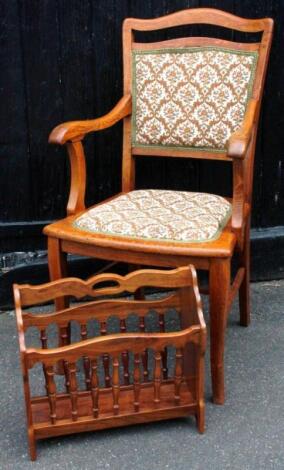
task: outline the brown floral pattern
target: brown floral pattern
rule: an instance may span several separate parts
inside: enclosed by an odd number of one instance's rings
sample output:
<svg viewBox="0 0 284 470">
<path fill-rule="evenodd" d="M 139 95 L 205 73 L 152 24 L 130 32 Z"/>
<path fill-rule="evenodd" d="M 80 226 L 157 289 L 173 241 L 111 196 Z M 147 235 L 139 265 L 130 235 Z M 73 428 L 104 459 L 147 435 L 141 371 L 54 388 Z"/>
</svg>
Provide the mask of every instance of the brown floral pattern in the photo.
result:
<svg viewBox="0 0 284 470">
<path fill-rule="evenodd" d="M 238 129 L 243 119 L 246 108 L 247 101 L 251 92 L 257 58 L 257 52 L 250 52 L 208 47 L 200 48 L 190 48 L 172 49 L 152 51 L 133 51 L 133 94 L 134 100 L 133 123 L 133 146 L 167 146 L 211 149 L 223 151 L 231 134 Z"/>
<path fill-rule="evenodd" d="M 74 224 L 77 228 L 94 233 L 114 235 L 124 237 L 184 242 L 203 242 L 217 238 L 231 214 L 231 204 L 221 196 L 204 193 L 162 190 L 136 190 L 120 196 L 109 202 L 104 203 L 89 210 L 75 220 Z"/>
</svg>

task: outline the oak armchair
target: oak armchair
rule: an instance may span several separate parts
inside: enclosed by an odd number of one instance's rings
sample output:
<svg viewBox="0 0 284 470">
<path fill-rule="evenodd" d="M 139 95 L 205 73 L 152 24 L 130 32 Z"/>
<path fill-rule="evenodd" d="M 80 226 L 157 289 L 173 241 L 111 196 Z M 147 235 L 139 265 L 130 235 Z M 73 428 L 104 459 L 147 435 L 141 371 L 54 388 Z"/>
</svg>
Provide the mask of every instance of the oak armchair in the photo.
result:
<svg viewBox="0 0 284 470">
<path fill-rule="evenodd" d="M 272 37 L 273 22 L 270 18 L 252 20 L 238 17 L 216 9 L 189 9 L 155 19 L 146 20 L 129 18 L 124 21 L 123 34 L 124 96 L 110 113 L 98 119 L 65 123 L 55 128 L 50 135 L 50 142 L 67 146 L 71 167 L 71 185 L 67 211 L 68 217 L 45 228 L 44 232 L 48 237 L 49 270 L 51 279 L 56 280 L 66 274 L 66 253 L 76 253 L 113 261 L 123 261 L 133 264 L 166 267 L 176 267 L 193 263 L 197 269 L 209 270 L 211 372 L 214 403 L 224 403 L 224 347 L 227 316 L 236 293 L 239 292 L 240 310 L 240 323 L 246 327 L 250 321 L 249 292 L 249 248 L 251 201 L 255 146 L 261 99 Z M 135 160 L 139 155 L 220 160 L 233 164 L 232 199 L 204 193 L 152 190 L 135 191 Z M 122 193 L 87 210 L 84 203 L 86 180 L 85 158 L 82 141 L 88 133 L 109 127 L 123 118 Z M 187 37 L 152 43 L 135 43 L 133 31 L 149 31 L 195 23 L 215 25 L 247 33 L 262 33 L 260 42 L 243 43 L 204 37 Z M 239 265 L 235 278 L 231 284 L 231 260 L 235 251 L 238 255 Z M 57 299 L 58 308 L 62 308 L 68 299 Z"/>
</svg>

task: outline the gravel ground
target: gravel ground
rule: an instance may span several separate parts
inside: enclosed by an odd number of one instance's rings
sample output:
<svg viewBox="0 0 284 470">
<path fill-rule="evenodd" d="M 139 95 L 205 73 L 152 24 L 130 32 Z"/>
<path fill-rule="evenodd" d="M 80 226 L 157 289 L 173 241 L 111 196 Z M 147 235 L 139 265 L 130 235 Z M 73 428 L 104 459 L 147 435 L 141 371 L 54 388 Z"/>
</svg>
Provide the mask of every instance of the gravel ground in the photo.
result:
<svg viewBox="0 0 284 470">
<path fill-rule="evenodd" d="M 227 400 L 224 406 L 213 405 L 210 400 L 210 380 L 208 366 L 206 373 L 206 431 L 204 435 L 199 435 L 192 419 L 183 419 L 51 439 L 38 442 L 38 460 L 34 463 L 30 463 L 27 445 L 23 396 L 14 313 L 6 312 L 0 315 L 0 338 L 1 342 L 0 373 L 1 394 L 0 399 L 0 470 L 17 469 L 74 469 L 153 470 L 167 469 L 182 470 L 219 470 L 228 469 L 233 470 L 284 469 L 284 281 L 252 284 L 252 322 L 250 328 L 243 328 L 238 325 L 238 310 L 235 304 L 228 321 L 226 355 L 226 376 Z"/>
</svg>

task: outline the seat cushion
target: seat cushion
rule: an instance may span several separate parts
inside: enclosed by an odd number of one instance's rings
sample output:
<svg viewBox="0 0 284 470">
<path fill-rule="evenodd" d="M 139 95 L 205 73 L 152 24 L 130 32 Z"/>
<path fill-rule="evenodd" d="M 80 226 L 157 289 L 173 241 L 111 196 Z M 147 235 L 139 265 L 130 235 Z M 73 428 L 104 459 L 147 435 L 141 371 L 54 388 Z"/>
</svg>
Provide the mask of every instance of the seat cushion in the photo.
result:
<svg viewBox="0 0 284 470">
<path fill-rule="evenodd" d="M 231 215 L 231 204 L 225 199 L 220 196 L 205 193 L 162 190 L 135 190 L 117 197 L 88 210 L 72 222 L 76 228 L 93 233 L 138 239 L 192 243 L 209 241 L 217 238 Z"/>
<path fill-rule="evenodd" d="M 208 150 L 218 152 L 222 152 L 226 150 L 227 143 L 232 133 L 239 128 L 243 120 L 248 100 L 251 95 L 258 55 L 255 51 L 234 50 L 215 46 L 154 50 L 133 50 L 133 82 L 132 93 L 133 97 L 132 130 L 133 145 L 137 147 L 155 147 L 186 148 L 194 150 Z"/>
</svg>

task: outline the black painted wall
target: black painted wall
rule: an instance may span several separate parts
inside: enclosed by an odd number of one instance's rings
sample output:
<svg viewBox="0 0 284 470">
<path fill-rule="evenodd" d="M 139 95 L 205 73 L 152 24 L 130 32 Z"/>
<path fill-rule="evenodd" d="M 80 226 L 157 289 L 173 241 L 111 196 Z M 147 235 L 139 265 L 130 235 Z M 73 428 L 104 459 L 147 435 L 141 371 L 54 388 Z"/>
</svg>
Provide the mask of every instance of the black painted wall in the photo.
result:
<svg viewBox="0 0 284 470">
<path fill-rule="evenodd" d="M 276 0 L 117 0 L 0 0 L 1 37 L 0 42 L 1 67 L 0 86 L 1 108 L 0 143 L 0 252 L 43 248 L 45 242 L 41 234 L 42 225 L 64 215 L 68 189 L 68 166 L 64 149 L 46 144 L 51 128 L 63 121 L 96 117 L 108 111 L 122 95 L 121 29 L 123 18 L 130 16 L 145 18 L 155 17 L 188 7 L 217 7 L 242 16 L 253 17 L 269 16 L 275 18 L 275 33 L 264 97 L 256 157 L 253 220 L 253 227 L 284 226 L 284 49 L 284 0 Z M 162 187 L 213 191 L 228 195 L 230 186 L 230 169 L 228 164 L 179 160 L 154 159 L 150 162 L 138 159 L 138 187 Z M 92 204 L 119 191 L 121 174 L 121 128 L 118 124 L 115 128 L 97 134 L 86 141 L 89 180 L 87 203 Z M 219 31 L 217 36 L 231 38 L 231 32 Z M 194 34 L 203 32 L 205 28 L 198 27 Z M 204 32 L 213 32 L 206 27 Z"/>
</svg>

